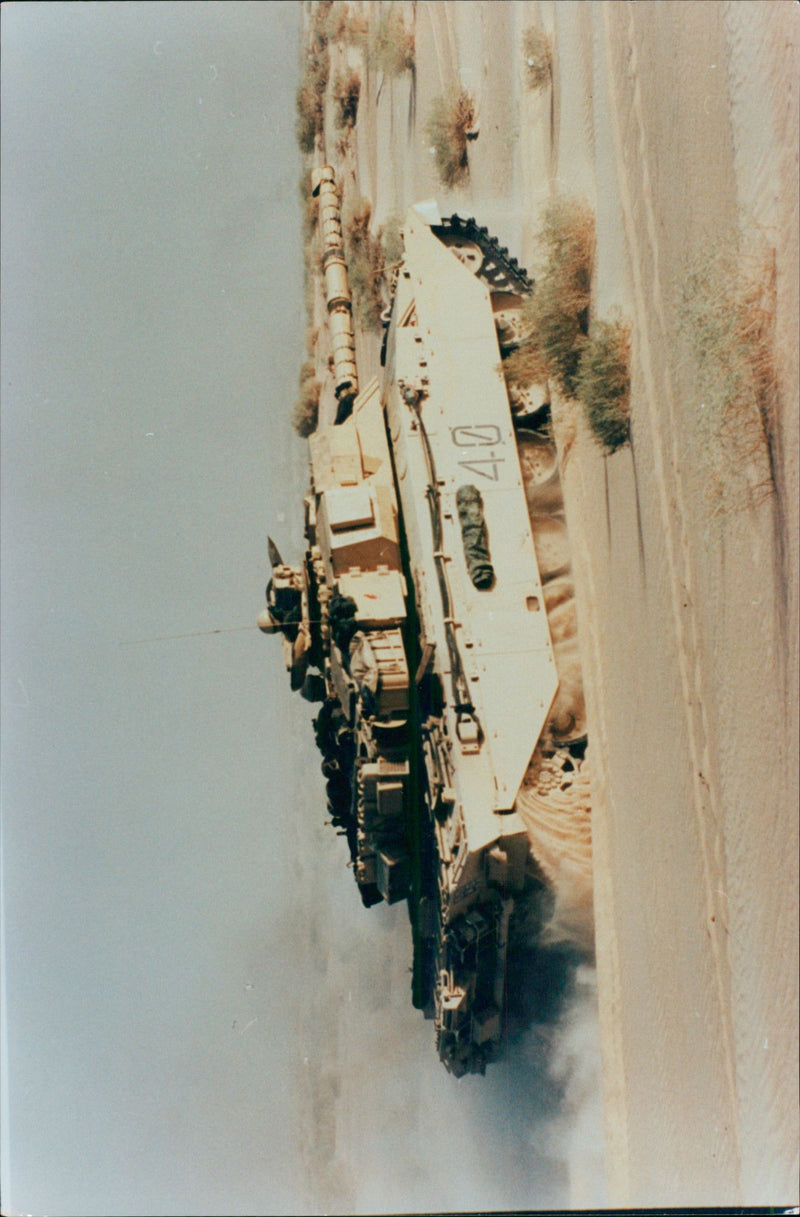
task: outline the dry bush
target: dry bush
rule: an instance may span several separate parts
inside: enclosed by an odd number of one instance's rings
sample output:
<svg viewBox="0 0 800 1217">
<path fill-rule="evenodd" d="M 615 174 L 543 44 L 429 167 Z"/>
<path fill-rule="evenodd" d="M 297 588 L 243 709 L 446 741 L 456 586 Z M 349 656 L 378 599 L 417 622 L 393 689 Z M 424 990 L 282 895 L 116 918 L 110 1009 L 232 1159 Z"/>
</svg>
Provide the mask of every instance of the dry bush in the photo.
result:
<svg viewBox="0 0 800 1217">
<path fill-rule="evenodd" d="M 404 246 L 402 224 L 402 218 L 397 215 L 392 215 L 387 220 L 383 228 L 382 235 L 385 263 L 386 267 L 394 267 L 400 264 L 404 257 Z"/>
<path fill-rule="evenodd" d="M 321 135 L 324 127 L 324 95 L 325 83 L 318 87 L 319 78 L 312 79 L 307 68 L 306 75 L 298 90 L 296 97 L 296 137 L 301 151 L 308 154 L 314 151 L 317 137 Z"/>
<path fill-rule="evenodd" d="M 329 76 L 329 57 L 326 27 L 327 15 L 331 7 L 330 3 L 319 3 L 314 10 L 309 27 L 304 70 L 296 96 L 296 135 L 301 151 L 305 153 L 313 153 L 317 138 L 322 135 L 324 128 L 324 98 Z"/>
<path fill-rule="evenodd" d="M 524 391 L 534 384 L 546 383 L 549 376 L 549 368 L 540 345 L 536 342 L 524 342 L 504 357 L 501 366 L 509 389 L 519 389 Z"/>
<path fill-rule="evenodd" d="M 306 361 L 301 368 L 299 379 L 299 394 L 294 406 L 292 416 L 292 425 L 299 436 L 306 438 L 315 431 L 318 423 L 319 405 L 321 386 L 316 377 L 314 364 L 310 361 Z"/>
<path fill-rule="evenodd" d="M 344 226 L 345 249 L 355 322 L 367 329 L 376 329 L 380 327 L 380 320 L 384 305 L 383 292 L 385 264 L 385 255 L 380 231 L 376 236 L 370 231 L 371 207 L 369 200 L 363 198 L 352 208 Z"/>
<path fill-rule="evenodd" d="M 314 311 L 316 288 L 314 273 L 309 261 L 304 262 L 303 293 L 303 297 L 304 309 L 307 327 L 307 332 L 313 326 L 314 318 Z"/>
<path fill-rule="evenodd" d="M 593 212 L 586 204 L 572 199 L 556 198 L 547 206 L 538 240 L 542 262 L 542 270 L 530 299 L 523 306 L 525 318 L 532 335 L 529 345 L 564 392 L 574 397 L 582 347 L 586 341 L 592 269 L 595 245 L 595 228 Z"/>
<path fill-rule="evenodd" d="M 595 225 L 592 210 L 584 203 L 573 199 L 555 198 L 546 209 L 538 239 L 541 269 L 531 296 L 522 305 L 527 338 L 503 360 L 502 366 L 511 397 L 533 384 L 554 380 L 563 393 L 582 402 L 595 437 L 607 452 L 613 452 L 629 439 L 630 399 L 630 328 L 618 319 L 594 322 L 589 330 L 589 312 L 595 244 Z"/>
<path fill-rule="evenodd" d="M 524 76 L 525 86 L 528 91 L 536 91 L 542 88 L 550 82 L 552 75 L 552 52 L 550 38 L 540 26 L 528 26 L 523 33 Z"/>
<path fill-rule="evenodd" d="M 316 319 L 316 307 L 322 292 L 322 282 L 320 244 L 319 239 L 315 238 L 303 244 L 303 299 L 306 327 L 307 343 L 310 335 L 316 335 L 315 323 Z M 307 348 L 311 354 L 313 345 Z"/>
<path fill-rule="evenodd" d="M 446 187 L 455 187 L 468 176 L 467 132 L 473 126 L 475 111 L 473 99 L 465 90 L 456 88 L 434 98 L 426 128 L 426 132 L 431 145 L 440 179 Z"/>
<path fill-rule="evenodd" d="M 400 12 L 384 3 L 380 7 L 380 16 L 374 29 L 370 31 L 367 48 L 367 62 L 369 67 L 393 78 L 413 69 L 415 62 L 415 43 L 414 32 L 406 27 Z"/>
<path fill-rule="evenodd" d="M 319 205 L 318 198 L 313 195 L 311 185 L 311 172 L 303 169 L 300 176 L 299 185 L 299 191 L 301 207 L 302 229 L 304 248 L 308 248 L 316 232 L 319 218 Z"/>
<path fill-rule="evenodd" d="M 697 422 L 698 448 L 706 475 L 706 494 L 714 513 L 734 511 L 760 502 L 774 491 L 771 447 L 772 413 L 777 391 L 773 327 L 774 252 L 766 248 L 745 248 L 739 233 L 731 232 L 707 241 L 699 254 L 687 262 L 678 304 L 679 333 L 691 355 L 690 373 L 695 381 L 699 407 Z"/>
<path fill-rule="evenodd" d="M 361 85 L 361 79 L 359 73 L 353 69 L 348 69 L 344 72 L 338 73 L 333 83 L 334 123 L 338 130 L 350 129 L 356 125 Z"/>
<path fill-rule="evenodd" d="M 595 437 L 606 452 L 612 453 L 630 440 L 630 353 L 631 335 L 630 326 L 617 319 L 592 322 L 588 339 L 582 347 L 579 366 L 576 378 L 576 395 L 585 408 L 589 424 Z"/>
<path fill-rule="evenodd" d="M 305 71 L 296 95 L 296 137 L 301 151 L 305 153 L 313 153 L 318 136 L 322 135 L 324 127 L 324 97 L 328 76 L 327 51 L 323 57 L 308 58 Z"/>
<path fill-rule="evenodd" d="M 362 48 L 366 48 L 369 23 L 366 15 L 354 13 L 346 0 L 335 0 L 328 11 L 325 20 L 325 30 L 327 38 L 331 42 Z"/>
<path fill-rule="evenodd" d="M 336 8 L 335 0 L 318 0 L 310 6 L 311 10 L 309 24 L 309 32 L 311 37 L 320 39 L 326 42 L 329 40 L 332 21 Z"/>
</svg>

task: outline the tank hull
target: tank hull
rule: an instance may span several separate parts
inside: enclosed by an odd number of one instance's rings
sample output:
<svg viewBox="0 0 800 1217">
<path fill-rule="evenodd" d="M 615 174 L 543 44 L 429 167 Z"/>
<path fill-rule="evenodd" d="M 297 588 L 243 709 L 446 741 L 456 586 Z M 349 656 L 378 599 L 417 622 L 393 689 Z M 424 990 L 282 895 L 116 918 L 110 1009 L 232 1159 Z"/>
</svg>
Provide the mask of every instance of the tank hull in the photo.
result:
<svg viewBox="0 0 800 1217">
<path fill-rule="evenodd" d="M 311 487 L 306 505 L 308 550 L 302 569 L 275 568 L 281 595 L 296 587 L 302 622 L 272 620 L 271 631 L 281 628 L 294 687 L 307 688 L 311 670 L 324 703 L 315 723 L 333 824 L 347 836 L 355 878 L 365 904 L 408 900 L 414 950 L 413 1003 L 433 1019 L 438 1055 L 454 1075 L 481 1071 L 500 1053 L 505 1012 L 506 962 L 514 911 L 530 874 L 529 838 L 515 805 L 537 747 L 550 746 L 562 720 L 576 723 L 558 704 L 559 673 L 548 618 L 558 578 L 567 578 L 553 453 L 532 443 L 527 459 L 537 469 L 537 488 L 524 476 L 502 365 L 502 342 L 517 331 L 514 303 L 531 284 L 469 221 L 443 222 L 432 205 L 410 208 L 404 227 L 404 258 L 396 276 L 383 356 L 384 374 L 357 394 L 353 336 L 335 184 L 329 169 L 317 177 L 323 211 L 323 269 L 329 313 L 335 320 L 333 358 L 338 400 L 337 421 L 311 435 Z"/>
</svg>

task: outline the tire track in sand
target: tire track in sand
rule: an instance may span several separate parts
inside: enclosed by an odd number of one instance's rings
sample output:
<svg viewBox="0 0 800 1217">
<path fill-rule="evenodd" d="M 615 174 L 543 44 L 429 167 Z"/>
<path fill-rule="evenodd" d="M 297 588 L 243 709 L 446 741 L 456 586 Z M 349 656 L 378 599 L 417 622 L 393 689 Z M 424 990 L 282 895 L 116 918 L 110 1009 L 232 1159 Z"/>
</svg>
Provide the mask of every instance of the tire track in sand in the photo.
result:
<svg viewBox="0 0 800 1217">
<path fill-rule="evenodd" d="M 617 1203 L 629 1204 L 631 1155 L 627 1098 L 629 1090 L 622 1032 L 624 1009 L 615 889 L 613 882 L 613 850 L 609 839 L 616 819 L 613 809 L 613 793 L 606 760 L 610 753 L 610 738 L 603 699 L 599 691 L 605 687 L 602 658 L 603 654 L 596 612 L 581 614 L 580 604 L 595 605 L 600 603 L 591 554 L 584 542 L 589 530 L 585 522 L 586 505 L 593 501 L 593 493 L 587 488 L 583 460 L 577 458 L 566 475 L 580 482 L 580 492 L 569 497 L 579 510 L 579 518 L 568 517 L 576 589 L 580 589 L 578 632 L 583 670 L 590 744 L 587 755 L 590 764 L 592 813 L 591 838 L 595 942 L 602 942 L 605 962 L 598 991 L 603 1104 L 605 1111 L 619 1113 L 618 1119 L 604 1121 L 606 1177 L 609 1198 L 613 1197 Z M 554 402 L 555 435 L 563 478 L 571 439 L 565 443 L 557 418 L 566 416 L 567 406 L 556 394 Z M 586 443 L 593 457 L 596 441 L 580 433 L 578 444 Z"/>
<path fill-rule="evenodd" d="M 740 1193 L 740 1144 L 734 1038 L 731 1011 L 731 972 L 726 941 L 725 862 L 720 796 L 711 753 L 711 737 L 706 708 L 706 693 L 694 599 L 687 517 L 680 467 L 679 433 L 672 378 L 667 364 L 657 373 L 652 360 L 651 315 L 655 315 L 659 336 L 665 344 L 669 335 L 662 294 L 657 224 L 653 204 L 633 12 L 628 10 L 626 51 L 632 85 L 632 108 L 647 239 L 640 241 L 622 141 L 622 112 L 612 57 L 612 32 L 609 5 L 603 4 L 605 53 L 620 206 L 631 257 L 631 268 L 639 334 L 638 355 L 650 403 L 660 402 L 663 422 L 652 408 L 648 414 L 669 576 L 671 608 L 674 624 L 691 766 L 693 801 L 702 857 L 707 934 L 710 942 L 719 1028 L 727 1091 L 727 1112 L 719 1118 L 731 1131 L 735 1148 L 736 1192 Z M 642 270 L 648 258 L 651 284 L 645 284 Z"/>
</svg>

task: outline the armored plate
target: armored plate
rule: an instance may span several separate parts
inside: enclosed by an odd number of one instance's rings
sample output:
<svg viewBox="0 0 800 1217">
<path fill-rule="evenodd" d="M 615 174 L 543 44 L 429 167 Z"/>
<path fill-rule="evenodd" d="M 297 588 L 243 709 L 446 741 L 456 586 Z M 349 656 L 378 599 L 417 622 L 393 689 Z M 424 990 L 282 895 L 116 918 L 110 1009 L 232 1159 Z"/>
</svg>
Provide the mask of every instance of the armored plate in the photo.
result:
<svg viewBox="0 0 800 1217">
<path fill-rule="evenodd" d="M 397 286 L 389 361 L 386 404 L 423 639 L 435 643 L 436 668 L 445 684 L 449 738 L 461 755 L 456 768 L 456 784 L 472 849 L 498 828 L 479 829 L 488 811 L 510 812 L 557 688 L 556 671 L 488 287 L 437 238 L 419 209 L 409 210 L 404 231 L 406 257 Z M 458 489 L 473 486 L 480 494 L 494 579 L 487 588 L 474 587 L 468 568 L 457 503 Z M 464 749 L 458 735 L 459 664 L 479 728 L 480 749 Z M 441 571 L 446 572 L 447 594 L 442 591 Z"/>
</svg>

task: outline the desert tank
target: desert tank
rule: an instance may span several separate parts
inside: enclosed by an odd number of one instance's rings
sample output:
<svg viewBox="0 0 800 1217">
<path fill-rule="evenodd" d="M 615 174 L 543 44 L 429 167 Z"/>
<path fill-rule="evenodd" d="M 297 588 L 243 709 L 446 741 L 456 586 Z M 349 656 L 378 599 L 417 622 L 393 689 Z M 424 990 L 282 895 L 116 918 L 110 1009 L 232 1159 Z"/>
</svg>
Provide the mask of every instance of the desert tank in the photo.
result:
<svg viewBox="0 0 800 1217">
<path fill-rule="evenodd" d="M 272 572 L 259 625 L 265 632 L 281 634 L 292 687 L 322 705 L 314 721 L 333 825 L 347 837 L 353 871 L 363 903 L 407 901 L 413 940 L 412 1002 L 433 1020 L 438 1054 L 451 1073 L 481 1072 L 501 1051 L 510 924 L 532 866 L 529 836 L 515 805 L 522 786 L 536 788 L 539 770 L 550 775 L 536 795 L 546 800 L 554 782 L 562 799 L 586 745 L 581 683 L 559 681 L 559 651 L 573 645 L 574 631 L 550 625 L 574 609 L 556 455 L 546 428 L 549 413 L 546 388 L 539 386 L 510 403 L 501 357 L 524 339 L 522 300 L 533 288 L 525 272 L 472 220 L 441 218 L 434 203 L 411 207 L 404 222 L 404 258 L 394 273 L 381 357 L 383 374 L 359 390 L 351 306 L 335 177 L 327 166 L 315 174 L 336 403 L 335 418 L 310 435 L 311 486 L 305 501 L 306 554 L 300 566 L 289 566 L 269 540 Z"/>
</svg>

